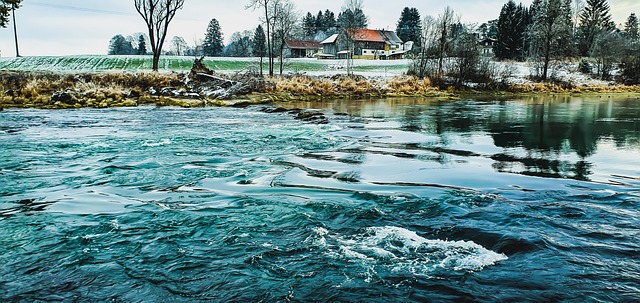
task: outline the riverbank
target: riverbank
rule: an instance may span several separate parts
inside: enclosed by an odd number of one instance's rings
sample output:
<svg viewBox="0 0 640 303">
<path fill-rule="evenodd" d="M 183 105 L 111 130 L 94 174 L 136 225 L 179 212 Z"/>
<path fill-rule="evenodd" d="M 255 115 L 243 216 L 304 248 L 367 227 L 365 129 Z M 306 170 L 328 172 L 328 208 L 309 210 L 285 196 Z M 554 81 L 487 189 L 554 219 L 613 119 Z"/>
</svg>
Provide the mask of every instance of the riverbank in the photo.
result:
<svg viewBox="0 0 640 303">
<path fill-rule="evenodd" d="M 405 75 L 390 77 L 373 77 L 337 75 L 329 76 L 290 75 L 281 77 L 263 78 L 256 74 L 246 73 L 208 75 L 199 78 L 193 75 L 203 75 L 194 72 L 190 74 L 173 72 L 165 73 L 137 72 L 114 72 L 64 73 L 25 71 L 0 71 L 0 108 L 33 108 L 56 109 L 90 107 L 96 108 L 127 107 L 146 105 L 190 107 L 215 106 L 240 106 L 291 101 L 317 101 L 329 99 L 358 99 L 404 97 L 419 97 L 455 100 L 471 96 L 503 96 L 537 94 L 609 94 L 618 93 L 640 94 L 640 86 L 597 84 L 576 85 L 569 82 L 505 84 L 498 89 L 435 87 L 430 80 Z"/>
</svg>

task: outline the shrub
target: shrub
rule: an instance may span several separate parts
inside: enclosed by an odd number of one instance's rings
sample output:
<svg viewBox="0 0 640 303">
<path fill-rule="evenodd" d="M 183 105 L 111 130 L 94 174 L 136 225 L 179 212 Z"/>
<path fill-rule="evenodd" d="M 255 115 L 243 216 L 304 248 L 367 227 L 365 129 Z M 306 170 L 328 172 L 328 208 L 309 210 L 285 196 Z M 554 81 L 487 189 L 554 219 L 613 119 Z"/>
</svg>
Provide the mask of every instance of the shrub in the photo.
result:
<svg viewBox="0 0 640 303">
<path fill-rule="evenodd" d="M 591 74 L 592 72 L 592 67 L 590 62 L 586 59 L 582 59 L 579 63 L 578 69 L 581 73 L 586 74 Z"/>
<path fill-rule="evenodd" d="M 620 65 L 621 71 L 619 76 L 618 81 L 623 83 L 627 85 L 636 85 L 640 84 L 640 57 L 628 57 L 623 59 Z"/>
</svg>

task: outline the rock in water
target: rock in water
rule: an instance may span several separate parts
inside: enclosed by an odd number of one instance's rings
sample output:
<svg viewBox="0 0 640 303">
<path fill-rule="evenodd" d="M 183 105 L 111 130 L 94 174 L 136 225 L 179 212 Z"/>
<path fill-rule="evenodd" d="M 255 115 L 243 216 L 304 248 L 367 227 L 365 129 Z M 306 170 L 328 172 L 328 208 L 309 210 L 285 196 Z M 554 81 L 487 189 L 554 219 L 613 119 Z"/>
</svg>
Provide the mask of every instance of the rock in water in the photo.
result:
<svg viewBox="0 0 640 303">
<path fill-rule="evenodd" d="M 72 105 L 76 103 L 76 99 L 72 94 L 70 91 L 57 91 L 52 94 L 51 100 L 53 101 L 60 102 L 66 104 Z"/>
<path fill-rule="evenodd" d="M 314 111 L 300 111 L 294 119 L 312 123 L 319 124 L 327 124 L 328 120 L 324 114 L 320 112 Z"/>
</svg>

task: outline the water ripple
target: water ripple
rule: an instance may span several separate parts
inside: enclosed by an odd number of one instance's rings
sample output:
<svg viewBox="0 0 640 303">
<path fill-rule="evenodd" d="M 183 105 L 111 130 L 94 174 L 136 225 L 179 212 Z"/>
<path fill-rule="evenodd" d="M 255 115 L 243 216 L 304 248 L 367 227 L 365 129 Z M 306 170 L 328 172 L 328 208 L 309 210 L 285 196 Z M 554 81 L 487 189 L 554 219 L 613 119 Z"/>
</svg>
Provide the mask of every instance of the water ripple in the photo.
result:
<svg viewBox="0 0 640 303">
<path fill-rule="evenodd" d="M 185 302 L 322 301 L 359 302 L 417 301 L 468 302 L 538 301 L 638 301 L 638 226 L 640 226 L 637 127 L 628 124 L 630 113 L 640 115 L 637 104 L 624 101 L 611 105 L 583 100 L 569 108 L 566 101 L 545 105 L 517 102 L 399 103 L 392 107 L 365 100 L 357 108 L 337 102 L 324 109 L 329 125 L 304 124 L 285 114 L 265 113 L 256 108 L 238 109 L 211 108 L 201 109 L 153 108 L 60 111 L 6 110 L 0 115 L 0 234 L 0 300 L 20 302 L 43 301 Z"/>
</svg>

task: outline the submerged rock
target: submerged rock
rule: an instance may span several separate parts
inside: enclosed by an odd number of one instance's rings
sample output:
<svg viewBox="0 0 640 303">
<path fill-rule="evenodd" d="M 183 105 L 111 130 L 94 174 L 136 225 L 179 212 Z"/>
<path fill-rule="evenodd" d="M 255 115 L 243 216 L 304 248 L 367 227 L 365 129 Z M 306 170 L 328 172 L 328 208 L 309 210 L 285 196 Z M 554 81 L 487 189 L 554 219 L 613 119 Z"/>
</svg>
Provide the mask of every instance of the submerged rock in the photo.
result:
<svg viewBox="0 0 640 303">
<path fill-rule="evenodd" d="M 259 110 L 266 113 L 286 113 L 293 116 L 295 120 L 298 120 L 311 123 L 318 124 L 326 124 L 329 122 L 326 116 L 322 112 L 313 110 L 305 110 L 298 108 L 289 109 L 282 107 L 266 107 Z"/>
<path fill-rule="evenodd" d="M 321 112 L 313 111 L 302 111 L 298 113 L 294 119 L 312 123 L 319 124 L 327 124 L 328 120 L 325 115 Z"/>
<path fill-rule="evenodd" d="M 263 112 L 268 113 L 280 113 L 289 112 L 290 110 L 283 107 L 266 107 L 260 110 Z"/>
</svg>

